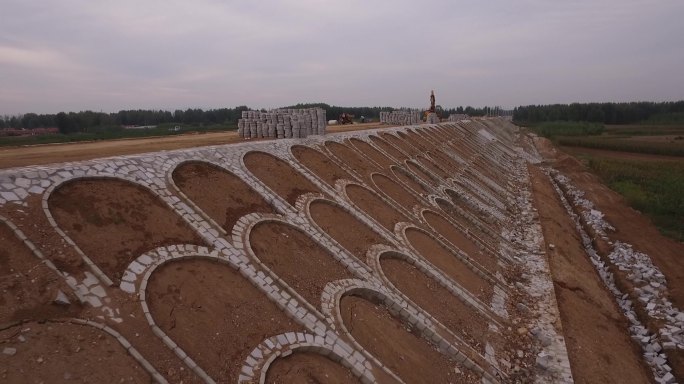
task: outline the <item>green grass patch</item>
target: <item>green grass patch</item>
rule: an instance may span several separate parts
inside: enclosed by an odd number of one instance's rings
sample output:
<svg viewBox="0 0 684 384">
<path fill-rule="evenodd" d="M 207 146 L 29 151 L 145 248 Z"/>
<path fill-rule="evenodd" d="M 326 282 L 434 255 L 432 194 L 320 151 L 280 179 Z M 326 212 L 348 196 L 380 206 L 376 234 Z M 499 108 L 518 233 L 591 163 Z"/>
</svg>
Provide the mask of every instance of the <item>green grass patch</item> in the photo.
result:
<svg viewBox="0 0 684 384">
<path fill-rule="evenodd" d="M 600 135 L 604 130 L 604 125 L 599 123 L 581 122 L 557 121 L 552 122 L 542 122 L 531 125 L 529 129 L 541 136 L 552 138 L 560 136 L 585 136 Z"/>
<path fill-rule="evenodd" d="M 0 137 L 0 147 L 7 146 L 17 146 L 75 142 L 137 138 L 168 136 L 177 135 L 190 132 L 211 132 L 237 130 L 237 126 L 232 124 L 194 125 L 179 125 L 181 128 L 178 132 L 173 129 L 177 124 L 164 124 L 153 128 L 139 129 L 126 129 L 117 126 L 111 127 L 99 127 L 93 128 L 86 132 L 67 134 L 60 134 L 33 136 L 5 137 Z"/>
<path fill-rule="evenodd" d="M 612 189 L 624 196 L 630 205 L 634 208 L 649 216 L 663 234 L 680 241 L 684 241 L 684 162 L 679 161 L 645 162 L 609 159 L 592 156 L 587 156 L 588 166 Z"/>
<path fill-rule="evenodd" d="M 682 124 L 660 125 L 647 125 L 643 124 L 633 125 L 605 125 L 605 135 L 618 136 L 647 136 L 670 135 L 684 135 L 684 123 Z"/>
<path fill-rule="evenodd" d="M 556 144 L 563 146 L 579 147 L 617 151 L 668 156 L 684 156 L 684 139 L 674 139 L 671 141 L 650 141 L 628 140 L 617 138 L 595 137 L 560 137 L 555 139 Z"/>
</svg>

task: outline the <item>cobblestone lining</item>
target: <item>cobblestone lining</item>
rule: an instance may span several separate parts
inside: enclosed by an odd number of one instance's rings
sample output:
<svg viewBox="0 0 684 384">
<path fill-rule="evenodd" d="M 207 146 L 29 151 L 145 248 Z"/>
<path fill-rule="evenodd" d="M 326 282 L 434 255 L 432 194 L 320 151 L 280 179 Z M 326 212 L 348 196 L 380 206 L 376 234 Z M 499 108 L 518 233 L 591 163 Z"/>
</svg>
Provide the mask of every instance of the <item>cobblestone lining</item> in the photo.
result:
<svg viewBox="0 0 684 384">
<path fill-rule="evenodd" d="M 96 298 L 104 300 L 109 289 L 119 289 L 132 295 L 137 293 L 151 329 L 201 380 L 213 382 L 200 367 L 155 325 L 146 303 L 146 288 L 149 277 L 158 266 L 178 259 L 192 257 L 208 258 L 236 269 L 252 284 L 261 290 L 289 316 L 306 328 L 308 332 L 279 335 L 264 341 L 243 364 L 242 382 L 262 381 L 272 359 L 297 350 L 313 351 L 337 359 L 365 382 L 373 382 L 370 362 L 393 376 L 382 364 L 357 344 L 347 345 L 339 336 L 349 334 L 340 326 L 339 301 L 344 294 L 357 294 L 380 298 L 399 316 L 422 330 L 442 351 L 482 374 L 485 381 L 496 382 L 506 379 L 491 356 L 479 356 L 465 343 L 449 344 L 439 333 L 440 325 L 429 314 L 397 294 L 379 269 L 379 257 L 384 252 L 392 252 L 403 257 L 486 317 L 496 326 L 504 327 L 507 283 L 462 255 L 458 249 L 437 235 L 429 235 L 467 263 L 469 267 L 495 285 L 495 302 L 483 304 L 417 255 L 406 242 L 405 229 L 415 227 L 407 222 L 397 223 L 393 232 L 386 229 L 353 203 L 346 194 L 346 185 L 355 185 L 368 190 L 389 206 L 420 223 L 424 209 L 440 212 L 436 199 L 447 199 L 444 187 L 455 188 L 451 183 L 438 185 L 440 179 L 411 159 L 405 150 L 380 137 L 395 153 L 391 154 L 364 132 L 350 132 L 325 136 L 207 147 L 110 158 L 82 162 L 30 167 L 0 171 L 0 205 L 12 204 L 25 205 L 24 199 L 33 194 L 42 195 L 44 212 L 54 229 L 78 252 L 78 247 L 70 241 L 51 216 L 48 205 L 49 195 L 62 183 L 83 178 L 118 178 L 146 188 L 181 216 L 210 246 L 177 245 L 159 248 L 141 255 L 128 265 L 119 287 L 110 287 L 111 283 L 85 255 L 79 252 L 92 272 L 86 271 L 84 280 L 80 282 L 60 271 L 23 234 L 18 236 L 38 257 L 65 279 L 83 302 L 98 308 Z M 256 258 L 248 241 L 251 228 L 264 221 L 278 221 L 302 231 L 325 249 L 358 278 L 327 283 L 321 298 L 321 311 L 316 310 Z M 172 170 L 188 161 L 201 161 L 217 166 L 235 175 L 273 206 L 277 214 L 248 214 L 239 219 L 230 233 L 230 242 L 223 237 L 229 235 L 180 191 L 173 181 Z M 400 181 L 407 191 L 427 206 L 411 210 L 400 206 L 382 194 L 375 193 L 358 175 L 323 145 L 328 140 L 345 145 L 348 138 L 360 139 L 396 163 L 381 173 L 401 172 L 434 193 L 427 195 L 417 193 Z M 357 259 L 317 226 L 309 214 L 309 204 L 321 200 L 341 207 L 382 236 L 391 245 L 372 248 L 367 255 L 369 266 Z M 243 157 L 251 151 L 265 152 L 285 161 L 318 188 L 324 194 L 303 194 L 291 206 L 245 168 Z M 456 136 L 468 138 L 458 143 L 491 156 L 491 163 L 508 166 L 511 161 L 519 166 L 528 160 L 520 149 L 514 152 L 500 142 L 489 140 L 482 134 L 473 134 L 482 127 L 451 123 L 410 127 L 416 131 L 451 132 Z M 332 188 L 295 159 L 290 150 L 294 144 L 308 146 L 323 153 L 357 180 L 339 179 Z M 465 228 L 467 236 L 492 250 L 502 261 L 520 260 L 505 235 L 494 232 L 472 215 L 464 215 L 470 225 L 477 227 L 497 241 L 494 245 L 477 238 Z M 465 194 L 488 194 L 499 210 L 504 201 L 512 200 L 510 181 L 483 181 L 502 196 L 495 196 L 473 183 Z M 116 309 L 100 304 L 103 314 L 95 324 L 104 327 L 108 321 L 123 322 Z M 408 162 L 425 171 L 439 187 L 430 186 L 406 166 Z M 466 167 L 472 163 L 439 142 L 453 160 Z M 373 134 L 389 134 L 409 145 L 395 134 L 404 128 L 384 128 Z M 401 163 L 395 154 L 400 153 L 410 159 Z M 458 228 L 463 228 L 447 215 L 441 215 Z M 374 163 L 368 156 L 358 151 L 363 160 Z M 565 354 L 564 346 L 554 353 Z M 453 175 L 452 180 L 461 180 L 460 175 Z M 508 222 L 509 216 L 500 218 Z"/>
</svg>

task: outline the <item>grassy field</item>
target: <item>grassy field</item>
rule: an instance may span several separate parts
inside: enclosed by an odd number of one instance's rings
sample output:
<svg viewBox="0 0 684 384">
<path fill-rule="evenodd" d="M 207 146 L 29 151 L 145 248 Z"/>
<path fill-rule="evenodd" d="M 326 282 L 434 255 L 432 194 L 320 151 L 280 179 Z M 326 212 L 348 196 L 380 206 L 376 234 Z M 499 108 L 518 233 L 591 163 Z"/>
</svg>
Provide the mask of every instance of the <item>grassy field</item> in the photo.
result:
<svg viewBox="0 0 684 384">
<path fill-rule="evenodd" d="M 45 135 L 35 136 L 5 137 L 0 137 L 0 147 L 46 144 L 106 140 L 130 138 L 140 138 L 149 137 L 168 136 L 193 132 L 205 132 L 228 131 L 237 129 L 237 125 L 224 125 L 224 124 L 197 126 L 187 125 L 181 125 L 181 131 L 173 131 L 174 124 L 167 124 L 158 126 L 154 128 L 140 129 L 124 129 L 120 127 L 111 127 L 84 133 Z"/>
<path fill-rule="evenodd" d="M 612 189 L 623 195 L 632 207 L 649 216 L 664 234 L 679 241 L 684 241 L 684 161 L 651 161 L 625 160 L 603 157 L 595 155 L 587 156 L 578 156 L 583 159 L 589 167 L 593 171 Z"/>
<path fill-rule="evenodd" d="M 664 234 L 679 241 L 684 241 L 684 116 L 669 116 L 665 119 L 655 119 L 636 125 L 607 125 L 578 122 L 547 122 L 528 127 L 531 131 L 551 139 L 557 146 L 579 158 L 612 189 L 624 196 L 631 206 L 650 217 Z"/>
<path fill-rule="evenodd" d="M 671 122 L 667 124 L 610 125 L 605 125 L 597 123 L 577 122 L 544 122 L 527 127 L 532 131 L 542 136 L 549 138 L 557 145 L 569 147 L 577 147 L 646 154 L 684 157 L 684 123 Z"/>
</svg>

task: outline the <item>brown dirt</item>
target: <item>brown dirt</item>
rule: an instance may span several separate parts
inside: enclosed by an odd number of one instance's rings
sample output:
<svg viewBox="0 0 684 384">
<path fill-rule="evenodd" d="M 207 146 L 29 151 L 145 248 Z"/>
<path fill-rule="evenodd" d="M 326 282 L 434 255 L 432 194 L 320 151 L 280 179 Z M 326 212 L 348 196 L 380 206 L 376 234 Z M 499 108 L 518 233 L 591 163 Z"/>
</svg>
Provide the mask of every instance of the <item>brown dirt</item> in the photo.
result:
<svg viewBox="0 0 684 384">
<path fill-rule="evenodd" d="M 274 222 L 267 222 L 256 225 L 250 233 L 250 243 L 255 254 L 260 260 L 311 304 L 315 307 L 320 308 L 321 294 L 326 284 L 332 281 L 343 279 L 354 278 L 353 274 L 346 269 L 327 251 L 302 232 L 288 225 Z"/>
<path fill-rule="evenodd" d="M 385 140 L 375 135 L 368 136 L 371 141 L 391 156 L 395 158 L 396 160 L 400 161 L 408 158 L 408 157 Z"/>
<path fill-rule="evenodd" d="M 302 352 L 296 352 L 287 357 L 276 359 L 268 369 L 265 382 L 267 384 L 293 383 L 308 384 L 354 384 L 361 383 L 359 379 L 355 377 L 349 369 L 333 361 L 326 357 L 316 353 Z"/>
<path fill-rule="evenodd" d="M 305 193 L 322 193 L 317 187 L 304 176 L 284 161 L 264 152 L 253 151 L 244 156 L 244 161 L 245 165 L 248 169 L 252 173 L 276 193 L 293 206 L 299 196 Z"/>
<path fill-rule="evenodd" d="M 392 174 L 399 180 L 405 184 L 415 192 L 422 196 L 426 196 L 431 193 L 428 189 L 408 175 L 409 173 L 405 168 L 397 166 L 392 166 L 391 169 Z"/>
<path fill-rule="evenodd" d="M 374 193 L 365 188 L 355 185 L 348 185 L 346 188 L 346 193 L 355 205 L 360 209 L 365 212 L 387 229 L 392 232 L 396 223 L 409 220 L 405 216 L 382 200 Z"/>
<path fill-rule="evenodd" d="M 78 306 L 65 307 L 51 304 L 60 289 L 67 295 L 70 291 L 63 280 L 47 267 L 35 256 L 31 252 L 6 224 L 0 222 L 0 285 L 0 326 L 14 321 L 29 320 L 38 320 L 65 317 L 72 317 L 78 314 Z"/>
<path fill-rule="evenodd" d="M 549 244 L 554 244 L 555 248 L 549 251 L 549 261 L 572 370 L 575 381 L 581 383 L 643 383 L 652 382 L 652 376 L 644 363 L 636 346 L 629 337 L 628 323 L 603 285 L 587 257 L 572 221 L 559 201 L 547 177 L 535 167 L 530 167 L 535 204 L 540 216 L 545 240 Z"/>
<path fill-rule="evenodd" d="M 230 233 L 233 227 L 240 217 L 250 213 L 275 213 L 271 205 L 267 202 L 247 184 L 234 174 L 209 163 L 197 162 L 189 162 L 181 165 L 172 172 L 174 181 L 181 191 L 226 231 Z"/>
<path fill-rule="evenodd" d="M 346 145 L 329 141 L 325 143 L 325 145 L 329 151 L 344 163 L 346 164 L 364 178 L 364 180 L 368 180 L 369 174 L 372 172 L 378 171 L 381 169 L 366 159 L 360 154 Z"/>
<path fill-rule="evenodd" d="M 599 178 L 582 165 L 578 160 L 564 153 L 555 151 L 552 145 L 546 139 L 538 139 L 535 144 L 544 155 L 552 155 L 547 160 L 552 163 L 554 167 L 572 179 L 573 184 L 586 193 L 585 197 L 594 203 L 597 209 L 604 213 L 605 219 L 615 227 L 615 231 L 609 231 L 608 236 L 611 241 L 622 241 L 633 245 L 634 249 L 647 254 L 667 279 L 669 298 L 677 308 L 684 308 L 684 260 L 681 256 L 684 252 L 684 244 L 673 240 L 661 234 L 653 223 L 645 216 L 628 206 L 627 202 L 617 193 L 611 190 L 601 182 Z M 676 377 L 684 375 L 684 354 L 675 349 L 667 354 Z M 623 290 L 629 291 L 632 284 L 625 276 L 622 271 L 616 270 L 615 274 L 617 283 L 624 287 Z M 649 327 L 657 326 L 657 322 L 644 315 L 644 309 L 638 304 L 636 309 L 642 321 Z M 597 244 L 597 249 L 605 255 L 605 250 Z"/>
<path fill-rule="evenodd" d="M 423 151 L 428 151 L 435 147 L 435 143 L 428 141 L 423 135 L 419 133 L 419 130 L 408 130 L 408 136 L 412 142 L 416 143 Z"/>
<path fill-rule="evenodd" d="M 162 201 L 150 192 L 131 183 L 115 179 L 81 179 L 64 184 L 54 191 L 49 200 L 50 211 L 58 224 L 107 276 L 117 283 L 130 262 L 142 254 L 158 247 L 176 244 L 188 244 L 205 245 L 203 241 L 191 227 Z"/>
<path fill-rule="evenodd" d="M 441 167 L 453 177 L 454 177 L 462 172 L 462 167 L 457 163 L 445 154 L 440 150 L 435 150 L 427 153 L 435 162 L 440 164 Z"/>
<path fill-rule="evenodd" d="M 488 250 L 480 247 L 472 240 L 466 236 L 464 232 L 457 228 L 440 215 L 430 211 L 425 211 L 423 215 L 429 226 L 436 232 L 444 237 L 456 247 L 467 254 L 491 272 L 494 273 L 500 269 L 497 258 Z"/>
<path fill-rule="evenodd" d="M 345 325 L 355 340 L 407 383 L 472 383 L 478 380 L 472 373 L 461 368 L 462 374 L 454 373 L 455 362 L 436 351 L 434 346 L 420 336 L 415 329 L 410 328 L 400 320 L 392 316 L 385 306 L 356 296 L 346 296 L 341 299 L 340 310 Z"/>
<path fill-rule="evenodd" d="M 451 189 L 445 189 L 446 193 L 454 204 L 466 212 L 474 216 L 479 218 L 490 226 L 494 230 L 496 227 L 496 219 L 490 214 L 481 209 L 472 206 L 462 198 L 460 194 L 455 191 Z M 475 197 L 475 194 L 470 195 Z"/>
<path fill-rule="evenodd" d="M 439 197 L 436 201 L 438 205 L 444 212 L 446 214 L 453 219 L 464 228 L 484 242 L 491 246 L 495 245 L 495 239 L 488 233 L 484 231 L 475 225 L 467 218 L 460 213 L 458 211 L 454 205 L 450 202 Z"/>
<path fill-rule="evenodd" d="M 421 231 L 411 228 L 406 231 L 406 237 L 413 248 L 417 250 L 418 254 L 441 270 L 483 302 L 488 303 L 490 302 L 493 291 L 492 285 L 474 272 L 447 249 L 431 237 Z"/>
<path fill-rule="evenodd" d="M 265 339 L 284 332 L 303 331 L 302 327 L 291 320 L 259 290 L 232 268 L 208 260 L 196 259 L 186 259 L 165 264 L 150 277 L 147 290 L 150 311 L 159 327 L 193 358 L 210 376 L 222 382 L 236 382 L 242 365 L 251 351 Z"/>
<path fill-rule="evenodd" d="M 353 180 L 354 178 L 331 159 L 319 151 L 312 148 L 300 145 L 296 145 L 291 148 L 291 151 L 295 158 L 313 173 L 319 177 L 330 186 L 334 186 L 337 179 L 346 179 Z"/>
<path fill-rule="evenodd" d="M 381 257 L 382 271 L 392 284 L 414 302 L 427 311 L 453 332 L 461 337 L 473 348 L 482 353 L 487 340 L 488 321 L 475 310 L 464 303 L 436 281 L 428 276 L 411 264 L 401 259 L 390 257 Z"/>
<path fill-rule="evenodd" d="M 369 248 L 375 244 L 385 244 L 387 243 L 379 234 L 345 210 L 335 205 L 319 201 L 315 201 L 310 206 L 310 213 L 315 223 L 361 261 L 366 263 L 366 254 Z"/>
<path fill-rule="evenodd" d="M 414 142 L 405 132 L 401 131 L 397 131 L 396 134 L 407 146 L 411 147 L 414 153 L 420 153 L 424 151 L 424 150 L 419 144 Z"/>
<path fill-rule="evenodd" d="M 419 153 L 418 149 L 414 147 L 409 145 L 403 140 L 392 134 L 388 133 L 381 133 L 380 137 L 395 146 L 399 148 L 403 151 L 411 156 L 414 156 Z"/>
<path fill-rule="evenodd" d="M 366 142 L 355 138 L 351 138 L 350 142 L 356 149 L 363 153 L 363 154 L 377 163 L 384 169 L 388 169 L 388 168 L 395 163 L 383 154 Z"/>
<path fill-rule="evenodd" d="M 424 167 L 428 169 L 443 179 L 446 179 L 452 176 L 446 172 L 434 163 L 429 159 L 424 156 L 421 155 L 416 157 L 417 161 Z"/>
<path fill-rule="evenodd" d="M 52 144 L 0 148 L 0 169 L 72 161 L 79 161 L 112 156 L 135 154 L 216 145 L 239 143 L 246 141 L 238 136 L 236 131 L 228 132 L 204 133 L 190 133 L 182 135 L 157 137 L 140 138 L 74 143 Z M 339 126 L 328 126 L 327 131 L 331 133 L 375 129 L 383 127 L 383 125 L 376 123 L 367 123 Z M 250 139 L 250 141 L 264 141 L 268 139 Z"/>
<path fill-rule="evenodd" d="M 405 163 L 409 170 L 413 172 L 417 177 L 425 183 L 434 187 L 438 186 L 441 183 L 433 176 L 424 171 L 421 167 L 410 161 Z"/>
<path fill-rule="evenodd" d="M 111 382 L 124 383 L 149 383 L 152 379 L 113 337 L 93 327 L 63 323 L 40 323 L 30 322 L 0 331 L 0 347 L 5 348 L 16 348 L 16 354 L 12 356 L 0 353 L 0 380 L 6 383 L 70 383 L 74 382 L 97 383 Z"/>
<path fill-rule="evenodd" d="M 372 179 L 378 190 L 387 195 L 399 205 L 411 211 L 414 206 L 423 204 L 418 199 L 407 191 L 404 186 L 391 179 L 383 174 L 374 174 Z"/>
</svg>

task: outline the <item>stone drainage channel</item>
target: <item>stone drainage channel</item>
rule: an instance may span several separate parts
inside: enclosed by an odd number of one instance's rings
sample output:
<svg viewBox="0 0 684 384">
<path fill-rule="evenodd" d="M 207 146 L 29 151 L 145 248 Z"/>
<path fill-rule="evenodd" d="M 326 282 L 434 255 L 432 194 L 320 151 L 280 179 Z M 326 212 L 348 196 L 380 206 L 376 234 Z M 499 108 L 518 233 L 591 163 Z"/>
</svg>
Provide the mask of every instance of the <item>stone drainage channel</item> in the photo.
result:
<svg viewBox="0 0 684 384">
<path fill-rule="evenodd" d="M 544 168 L 545 172 L 549 177 L 559 197 L 567 212 L 574 221 L 583 243 L 586 252 L 604 284 L 613 295 L 623 313 L 629 321 L 631 336 L 642 348 L 644 359 L 651 368 L 656 382 L 669 384 L 677 382 L 667 359 L 666 350 L 684 349 L 684 312 L 676 308 L 666 297 L 667 283 L 664 275 L 653 263 L 648 255 L 634 250 L 630 244 L 620 242 L 610 243 L 605 232 L 615 229 L 603 217 L 602 213 L 594 208 L 593 203 L 583 197 L 584 193 L 575 187 L 569 178 L 552 168 Z M 642 304 L 651 318 L 664 321 L 664 325 L 654 335 L 639 319 L 634 308 L 635 304 L 630 297 L 636 297 Z M 587 224 L 593 232 L 613 246 L 607 260 L 599 255 L 593 245 L 590 237 L 581 221 Z M 627 272 L 627 277 L 635 287 L 631 295 L 618 289 L 611 267 Z M 573 207 L 579 209 L 583 220 L 573 211 Z"/>
<path fill-rule="evenodd" d="M 283 292 L 272 278 L 261 272 L 267 269 L 246 256 L 239 241 L 232 244 L 219 235 L 221 231 L 198 210 L 179 199 L 168 185 L 169 171 L 182 162 L 199 159 L 222 165 L 247 182 L 258 193 L 268 198 L 280 213 L 279 219 L 298 225 L 311 220 L 267 188 L 244 169 L 241 156 L 250 151 L 259 150 L 292 161 L 292 166 L 322 190 L 335 197 L 337 193 L 291 159 L 289 148 L 296 144 L 320 145 L 325 140 L 341 141 L 351 138 L 360 138 L 372 145 L 367 132 L 353 132 L 296 140 L 289 140 L 211 147 L 128 156 L 81 162 L 0 171 L 0 206 L 8 204 L 24 206 L 29 195 L 42 195 L 45 214 L 55 230 L 82 258 L 92 273 L 85 271 L 81 280 L 54 267 L 54 272 L 62 277 L 82 302 L 101 310 L 102 316 L 96 316 L 103 328 L 107 322 L 120 324 L 126 320 L 112 304 L 106 290 L 119 288 L 124 292 L 135 293 L 136 282 L 144 305 L 146 280 L 138 281 L 137 276 L 148 278 L 154 267 L 170 259 L 190 257 L 206 257 L 238 269 L 249 281 L 274 296 L 272 300 L 282 305 L 284 311 L 291 311 L 310 332 L 277 335 L 256 347 L 243 366 L 241 382 L 263 381 L 265 371 L 257 372 L 256 368 L 265 368 L 277 356 L 285 356 L 295 350 L 320 350 L 340 361 L 365 382 L 374 382 L 370 361 L 384 369 L 381 363 L 357 345 L 351 346 L 340 338 L 328 316 L 318 316 L 317 311 L 287 288 Z M 173 209 L 210 244 L 210 248 L 182 245 L 165 247 L 145 253 L 131 263 L 121 285 L 117 287 L 59 227 L 51 215 L 47 202 L 50 192 L 68 180 L 99 177 L 121 179 L 144 187 L 153 192 Z M 573 382 L 563 337 L 553 326 L 558 310 L 548 265 L 544 257 L 543 237 L 538 217 L 534 211 L 526 166 L 530 156 L 517 147 L 512 171 L 521 182 L 516 186 L 514 202 L 520 214 L 512 218 L 513 224 L 501 233 L 500 258 L 506 260 L 512 259 L 526 268 L 529 285 L 515 286 L 537 300 L 536 321 L 530 332 L 539 342 L 536 360 L 537 370 L 536 382 Z M 446 353 L 465 359 L 458 350 L 444 341 L 433 329 L 434 325 L 425 314 L 377 283 L 363 266 L 353 267 L 367 278 L 351 280 L 352 288 L 378 292 L 399 305 L 396 312 L 409 312 L 413 321 L 418 322 L 435 336 Z M 483 147 L 502 145 L 494 132 L 468 129 L 453 123 L 443 125 L 428 125 L 377 130 L 372 133 L 432 128 L 457 129 L 472 136 L 474 141 Z M 148 311 L 144 311 L 154 332 L 201 378 L 208 382 L 214 382 L 189 356 L 155 325 Z M 510 362 L 496 358 L 494 351 L 487 347 L 488 372 L 498 371 L 498 367 L 510 368 Z M 19 228 L 6 221 L 17 235 L 40 259 L 53 266 Z M 335 249 L 341 259 L 353 262 L 354 258 L 335 246 L 327 237 L 323 236 L 317 242 L 329 249 Z M 145 367 L 153 378 L 160 382 L 165 381 L 142 355 L 129 351 Z M 505 294 L 493 298 L 491 312 L 505 315 Z M 483 383 L 498 380 L 480 370 Z M 259 221 L 259 216 L 245 215 L 242 222 Z M 454 287 L 454 282 L 446 279 L 443 284 Z M 380 234 L 385 231 L 377 225 L 371 223 Z M 519 134 L 514 126 L 503 126 Z M 394 241 L 394 246 L 401 248 L 401 241 Z M 655 310 L 666 305 L 662 303 L 651 308 Z M 339 293 L 350 288 L 340 285 Z M 671 337 L 679 335 L 670 328 Z M 122 345 L 131 346 L 124 338 Z"/>
</svg>

